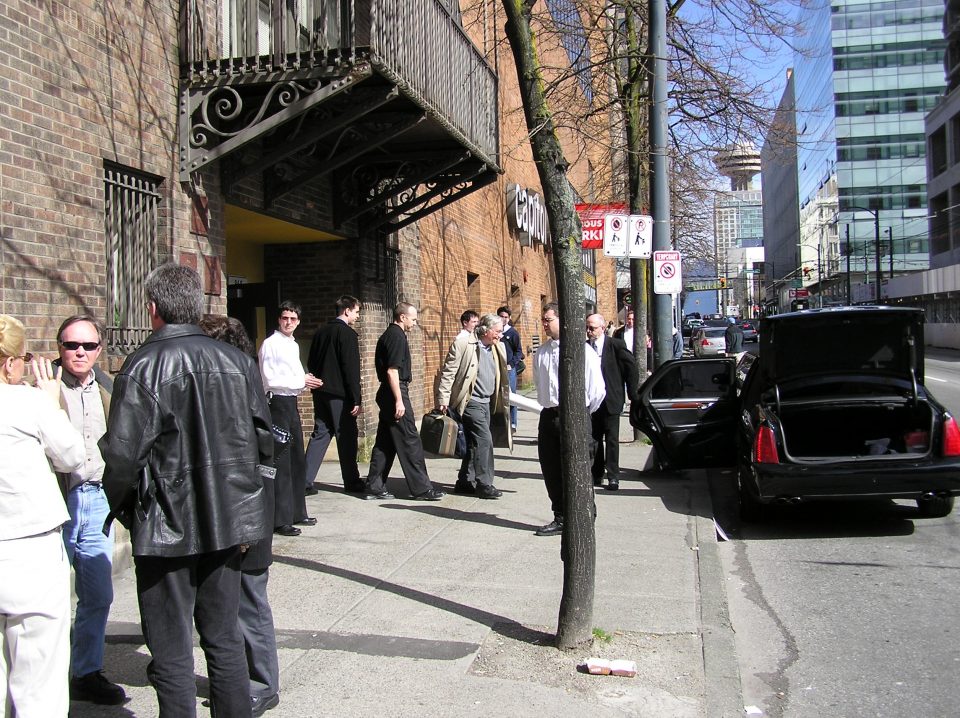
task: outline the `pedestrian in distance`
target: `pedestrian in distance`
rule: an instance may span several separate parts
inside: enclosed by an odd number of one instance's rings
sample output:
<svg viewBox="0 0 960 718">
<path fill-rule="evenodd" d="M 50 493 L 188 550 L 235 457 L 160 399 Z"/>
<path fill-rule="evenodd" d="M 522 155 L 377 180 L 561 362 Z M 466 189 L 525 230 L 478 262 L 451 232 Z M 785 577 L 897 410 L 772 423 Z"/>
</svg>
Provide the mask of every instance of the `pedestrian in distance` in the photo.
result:
<svg viewBox="0 0 960 718">
<path fill-rule="evenodd" d="M 167 263 L 152 271 L 144 281 L 152 333 L 126 361 L 115 379 L 107 433 L 99 443 L 106 465 L 103 482 L 113 516 L 130 529 L 142 630 L 151 657 L 146 676 L 156 690 L 161 718 L 196 715 L 196 685 L 193 661 L 194 627 L 207 661 L 211 709 L 221 716 L 252 717 L 247 664 L 238 620 L 241 580 L 238 547 L 265 539 L 272 527 L 266 513 L 264 481 L 269 479 L 273 445 L 270 416 L 256 362 L 240 350 L 207 336 L 199 326 L 205 300 L 199 275 L 188 267 Z"/>
<path fill-rule="evenodd" d="M 279 307 L 278 328 L 262 343 L 259 353 L 259 364 L 277 441 L 274 453 L 274 466 L 276 470 L 274 531 L 282 536 L 297 536 L 302 532 L 295 524 L 311 526 L 316 524 L 316 519 L 307 515 L 304 494 L 316 493 L 316 488 L 305 489 L 307 475 L 302 426 L 297 397 L 305 388 L 313 390 L 320 387 L 323 383 L 311 374 L 306 374 L 301 363 L 299 348 L 293 335 L 301 320 L 301 307 L 293 302 L 283 301 Z"/>
<path fill-rule="evenodd" d="M 388 492 L 386 482 L 395 457 L 399 459 L 407 486 L 414 500 L 440 501 L 445 494 L 435 488 L 428 476 L 422 445 L 414 418 L 412 405 L 409 396 L 409 384 L 412 378 L 412 364 L 407 335 L 418 323 L 417 307 L 401 301 L 394 309 L 392 322 L 378 340 L 375 353 L 375 369 L 380 384 L 376 397 L 379 414 L 379 421 L 365 489 L 367 500 L 387 500 L 395 497 Z"/>
<path fill-rule="evenodd" d="M 468 337 L 472 335 L 480 319 L 479 314 L 475 311 L 471 310 L 467 310 L 462 313 L 460 318 L 461 328 L 455 339 L 459 339 Z"/>
<path fill-rule="evenodd" d="M 252 716 L 256 718 L 279 704 L 279 665 L 272 609 L 268 599 L 267 586 L 269 578 L 269 568 L 272 563 L 272 532 L 268 532 L 265 537 L 253 543 L 240 545 L 239 565 L 241 573 L 238 624 L 243 639 L 249 677 L 249 692 Z M 239 349 L 252 358 L 256 357 L 255 348 L 241 322 L 237 319 L 221 315 L 205 315 L 198 325 L 209 336 Z M 264 483 L 265 515 L 273 517 L 274 481 L 267 479 Z"/>
<path fill-rule="evenodd" d="M 332 438 L 336 438 L 341 476 L 345 492 L 363 494 L 364 483 L 360 476 L 357 463 L 358 443 L 358 417 L 361 412 L 361 364 L 358 338 L 353 326 L 360 318 L 361 305 L 358 299 L 350 295 L 343 295 L 335 302 L 336 316 L 314 334 L 308 360 L 308 372 L 322 383 L 312 390 L 315 424 L 306 453 L 306 470 L 307 492 L 316 491 L 313 484 Z"/>
<path fill-rule="evenodd" d="M 25 351 L 25 326 L 12 316 L 0 314 L 0 465 L 0 673 L 0 716 L 66 718 L 69 709 L 70 623 L 70 567 L 65 555 L 61 527 L 70 519 L 53 471 L 70 472 L 81 470 L 86 458 L 84 437 L 73 426 L 60 404 L 60 376 L 50 362 Z M 36 387 L 24 384 L 25 367 L 31 366 Z"/>
<path fill-rule="evenodd" d="M 619 438 L 620 416 L 624 406 L 626 385 L 626 398 L 633 402 L 636 398 L 636 389 L 638 382 L 638 370 L 633 356 L 621 339 L 605 337 L 605 320 L 601 314 L 590 314 L 586 320 L 588 354 L 592 352 L 599 357 L 605 393 L 605 398 L 591 415 L 591 429 L 596 448 L 592 466 L 593 481 L 595 486 L 602 485 L 605 478 L 607 491 L 617 491 L 619 487 Z"/>
<path fill-rule="evenodd" d="M 724 334 L 726 355 L 737 357 L 743 353 L 743 330 L 734 317 L 728 317 L 727 320 L 728 325 Z"/>
<path fill-rule="evenodd" d="M 106 628 L 113 597 L 112 567 L 114 548 L 114 530 L 103 528 L 109 513 L 109 505 L 102 486 L 104 462 L 97 443 L 106 432 L 113 380 L 97 366 L 106 333 L 102 323 L 90 315 L 74 315 L 60 325 L 57 337 L 62 384 L 60 402 L 74 426 L 85 438 L 86 461 L 78 471 L 58 473 L 70 518 L 63 528 L 63 539 L 68 561 L 74 569 L 77 604 L 71 638 L 70 699 L 105 705 L 120 705 L 127 699 L 123 688 L 107 679 L 103 671 Z"/>
<path fill-rule="evenodd" d="M 494 427 L 500 427 L 498 434 L 506 448 L 512 448 L 512 438 L 509 422 L 509 388 L 506 353 L 500 339 L 502 328 L 501 318 L 494 314 L 484 314 L 472 336 L 457 339 L 451 346 L 443 366 L 437 390 L 437 406 L 442 413 L 453 411 L 462 418 L 468 445 L 475 485 L 458 478 L 455 493 L 474 494 L 483 499 L 496 499 L 503 495 L 494 485 L 495 472 L 494 467 Z"/>
<path fill-rule="evenodd" d="M 538 427 L 538 457 L 554 519 L 536 531 L 537 536 L 561 535 L 563 531 L 564 513 L 564 491 L 561 458 L 564 449 L 561 439 L 559 410 L 561 399 L 559 380 L 560 330 L 559 308 L 555 302 L 544 306 L 541 314 L 543 329 L 548 338 L 540 347 L 534 356 L 534 379 L 538 401 L 542 407 Z M 592 459 L 593 443 L 589 416 L 598 409 L 605 397 L 605 391 L 599 356 L 594 352 L 584 350 L 585 364 L 585 403 L 587 410 L 582 435 Z"/>
<path fill-rule="evenodd" d="M 510 391 L 516 393 L 519 375 L 525 370 L 524 360 L 525 356 L 522 350 L 522 341 L 518 331 L 511 322 L 512 314 L 508 306 L 498 307 L 497 313 L 503 324 L 501 340 L 506 352 Z M 510 406 L 510 423 L 512 431 L 516 431 L 518 427 L 518 409 L 514 406 Z"/>
</svg>

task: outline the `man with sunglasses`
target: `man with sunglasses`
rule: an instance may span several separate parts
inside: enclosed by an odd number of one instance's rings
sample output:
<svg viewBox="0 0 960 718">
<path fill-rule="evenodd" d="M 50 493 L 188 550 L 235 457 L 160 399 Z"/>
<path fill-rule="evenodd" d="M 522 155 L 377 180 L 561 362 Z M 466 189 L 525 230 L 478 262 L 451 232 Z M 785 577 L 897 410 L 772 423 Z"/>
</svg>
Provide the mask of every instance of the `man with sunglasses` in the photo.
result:
<svg viewBox="0 0 960 718">
<path fill-rule="evenodd" d="M 124 690 L 107 679 L 103 672 L 104 646 L 107 621 L 113 598 L 112 567 L 114 544 L 113 529 L 104 535 L 103 527 L 109 512 L 108 502 L 102 487 L 104 464 L 97 442 L 105 433 L 113 381 L 96 366 L 105 332 L 100 321 L 88 315 L 76 315 L 64 320 L 58 331 L 57 338 L 62 375 L 61 404 L 73 425 L 84 437 L 86 460 L 81 468 L 68 474 L 58 474 L 70 517 L 62 530 L 67 556 L 75 571 L 75 589 L 77 606 L 71 639 L 70 682 L 70 699 L 105 705 L 122 704 L 126 698 Z"/>
</svg>

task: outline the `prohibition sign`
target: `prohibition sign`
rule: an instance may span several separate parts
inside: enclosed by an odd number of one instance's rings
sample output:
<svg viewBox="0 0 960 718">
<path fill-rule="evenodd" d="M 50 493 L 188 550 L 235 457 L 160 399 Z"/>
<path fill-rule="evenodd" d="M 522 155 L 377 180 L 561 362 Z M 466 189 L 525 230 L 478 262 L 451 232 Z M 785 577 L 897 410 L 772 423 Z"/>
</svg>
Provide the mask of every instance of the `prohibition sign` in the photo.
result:
<svg viewBox="0 0 960 718">
<path fill-rule="evenodd" d="M 665 279 L 672 279 L 675 273 L 674 265 L 666 263 L 661 266 L 661 276 Z"/>
<path fill-rule="evenodd" d="M 677 251 L 654 251 L 653 255 L 654 265 L 654 294 L 679 294 L 682 290 L 681 265 L 681 254 Z"/>
</svg>

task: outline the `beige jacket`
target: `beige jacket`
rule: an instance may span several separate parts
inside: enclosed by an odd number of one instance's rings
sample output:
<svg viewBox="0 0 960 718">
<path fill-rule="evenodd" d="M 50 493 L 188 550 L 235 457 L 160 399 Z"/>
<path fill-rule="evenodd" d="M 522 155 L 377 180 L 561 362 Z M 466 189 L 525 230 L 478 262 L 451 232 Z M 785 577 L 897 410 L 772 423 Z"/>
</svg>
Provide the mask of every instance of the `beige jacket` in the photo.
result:
<svg viewBox="0 0 960 718">
<path fill-rule="evenodd" d="M 476 335 L 472 334 L 469 337 L 458 339 L 452 343 L 442 368 L 436 394 L 438 406 L 446 406 L 461 414 L 469 401 L 478 376 L 480 343 Z M 490 400 L 493 439 L 495 448 L 512 448 L 512 434 L 510 430 L 509 407 L 509 396 L 510 390 L 506 365 L 506 355 L 505 348 L 499 341 L 493 345 L 495 373 L 495 390 Z"/>
</svg>

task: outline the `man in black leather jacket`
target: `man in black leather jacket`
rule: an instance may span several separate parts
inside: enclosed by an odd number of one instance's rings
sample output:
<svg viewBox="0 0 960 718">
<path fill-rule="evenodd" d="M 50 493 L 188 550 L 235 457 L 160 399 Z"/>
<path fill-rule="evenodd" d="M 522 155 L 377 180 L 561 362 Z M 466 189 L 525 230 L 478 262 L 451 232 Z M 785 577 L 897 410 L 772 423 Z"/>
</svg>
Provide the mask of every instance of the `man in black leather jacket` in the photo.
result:
<svg viewBox="0 0 960 718">
<path fill-rule="evenodd" d="M 242 638 L 237 624 L 240 584 L 238 545 L 255 542 L 269 535 L 273 522 L 265 514 L 264 482 L 273 445 L 269 410 L 255 361 L 239 350 L 205 335 L 198 326 L 204 302 L 200 279 L 194 270 L 169 263 L 152 271 L 145 284 L 153 333 L 125 363 L 115 381 L 107 433 L 99 444 L 106 464 L 103 484 L 114 516 L 130 529 L 144 638 L 153 658 L 146 671 L 157 692 L 161 716 L 195 715 L 196 684 L 192 656 L 193 618 L 210 668 L 210 701 L 220 716 L 251 716 L 248 675 Z"/>
</svg>

